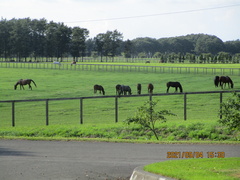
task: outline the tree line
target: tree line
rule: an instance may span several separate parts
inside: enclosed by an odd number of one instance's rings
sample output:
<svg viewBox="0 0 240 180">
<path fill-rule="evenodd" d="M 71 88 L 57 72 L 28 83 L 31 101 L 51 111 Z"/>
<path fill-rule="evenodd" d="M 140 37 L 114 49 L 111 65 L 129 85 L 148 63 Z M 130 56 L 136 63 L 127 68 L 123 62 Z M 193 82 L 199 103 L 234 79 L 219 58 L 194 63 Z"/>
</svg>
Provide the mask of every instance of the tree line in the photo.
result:
<svg viewBox="0 0 240 180">
<path fill-rule="evenodd" d="M 93 38 L 89 38 L 89 29 L 78 27 L 68 27 L 63 23 L 49 22 L 45 19 L 29 19 L 31 18 L 18 19 L 14 19 L 9 20 L 3 19 L 0 20 L 0 56 L 2 60 L 9 61 L 37 61 L 52 61 L 56 57 L 58 61 L 62 61 L 64 57 L 72 57 L 76 61 L 83 61 L 83 57 L 91 57 L 93 58 L 100 57 L 100 61 L 109 60 L 114 61 L 114 57 L 120 56 L 127 59 L 142 58 L 157 58 L 161 62 L 183 62 L 187 61 L 193 63 L 240 63 L 240 40 L 230 41 L 224 42 L 219 38 L 213 35 L 199 34 L 192 34 L 184 36 L 157 39 L 148 37 L 142 37 L 131 40 L 123 41 L 123 34 L 115 30 L 104 33 L 100 33 Z"/>
</svg>

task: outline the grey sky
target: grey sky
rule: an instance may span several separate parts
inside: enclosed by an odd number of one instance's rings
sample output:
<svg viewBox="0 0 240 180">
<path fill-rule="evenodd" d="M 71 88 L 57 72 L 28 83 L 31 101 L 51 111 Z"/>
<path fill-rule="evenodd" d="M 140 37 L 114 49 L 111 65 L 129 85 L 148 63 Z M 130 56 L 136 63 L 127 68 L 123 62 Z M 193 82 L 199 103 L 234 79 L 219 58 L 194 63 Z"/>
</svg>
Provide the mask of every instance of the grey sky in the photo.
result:
<svg viewBox="0 0 240 180">
<path fill-rule="evenodd" d="M 112 31 L 116 29 L 123 34 L 125 40 L 140 37 L 150 37 L 155 38 L 172 37 L 190 34 L 195 34 L 202 33 L 212 35 L 216 35 L 224 41 L 240 39 L 240 25 L 239 21 L 240 17 L 240 0 L 0 0 L 0 17 L 9 20 L 13 18 L 24 18 L 28 17 L 32 19 L 37 19 L 44 18 L 49 21 L 60 22 L 72 27 L 77 26 L 88 29 L 90 32 L 90 37 L 94 37 L 99 33 L 104 33 L 109 30 Z"/>
</svg>

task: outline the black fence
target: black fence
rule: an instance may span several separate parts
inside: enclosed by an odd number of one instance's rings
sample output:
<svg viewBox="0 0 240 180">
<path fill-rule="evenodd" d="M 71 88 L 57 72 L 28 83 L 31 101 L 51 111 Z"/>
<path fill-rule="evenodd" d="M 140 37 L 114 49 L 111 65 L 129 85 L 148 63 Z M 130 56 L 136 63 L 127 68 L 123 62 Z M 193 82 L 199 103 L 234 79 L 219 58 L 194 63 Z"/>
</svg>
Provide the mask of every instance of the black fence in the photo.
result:
<svg viewBox="0 0 240 180">
<path fill-rule="evenodd" d="M 15 104 L 18 103 L 30 102 L 39 101 L 44 101 L 45 103 L 45 107 L 46 125 L 49 125 L 49 101 L 55 101 L 74 100 L 78 100 L 80 101 L 79 112 L 79 123 L 83 125 L 84 119 L 83 120 L 84 109 L 84 100 L 89 99 L 109 98 L 111 98 L 115 99 L 115 121 L 117 124 L 118 120 L 118 113 L 119 109 L 118 108 L 119 104 L 118 100 L 119 98 L 140 97 L 149 96 L 149 100 L 151 101 L 156 96 L 167 96 L 178 95 L 182 95 L 184 100 L 183 103 L 183 112 L 184 116 L 183 119 L 187 121 L 187 105 L 188 107 L 187 100 L 187 96 L 193 94 L 219 94 L 219 109 L 221 112 L 221 105 L 223 97 L 223 94 L 226 93 L 240 92 L 240 90 L 235 90 L 237 91 L 215 91 L 195 92 L 175 93 L 168 93 L 152 94 L 134 95 L 126 96 L 128 95 L 122 96 L 95 96 L 89 97 L 69 98 L 62 98 L 46 99 L 42 99 L 22 100 L 14 100 L 0 101 L 0 103 L 11 103 L 12 118 L 12 125 L 14 128 L 15 124 Z"/>
</svg>

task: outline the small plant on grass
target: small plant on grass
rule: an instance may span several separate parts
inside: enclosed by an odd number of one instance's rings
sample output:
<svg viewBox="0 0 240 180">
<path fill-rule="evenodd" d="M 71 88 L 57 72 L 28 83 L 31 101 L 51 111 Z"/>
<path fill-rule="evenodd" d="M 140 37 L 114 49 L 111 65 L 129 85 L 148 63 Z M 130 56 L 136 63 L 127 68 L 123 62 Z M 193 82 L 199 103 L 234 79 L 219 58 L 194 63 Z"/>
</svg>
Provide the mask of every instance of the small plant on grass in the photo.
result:
<svg viewBox="0 0 240 180">
<path fill-rule="evenodd" d="M 158 111 L 154 110 L 156 109 L 157 102 L 152 101 L 148 101 L 144 103 L 144 105 L 138 108 L 137 111 L 136 115 L 125 120 L 125 123 L 129 124 L 133 123 L 141 125 L 141 126 L 143 129 L 147 129 L 151 131 L 153 133 L 157 140 L 159 140 L 157 133 L 156 124 L 157 121 L 159 121 L 163 123 L 167 120 L 165 116 L 173 115 L 176 116 L 176 115 L 172 113 L 168 110 L 162 110 Z"/>
<path fill-rule="evenodd" d="M 238 94 L 234 93 L 232 98 L 229 98 L 227 102 L 221 104 L 222 110 L 221 108 L 220 114 L 222 117 L 223 118 L 219 120 L 219 124 L 220 123 L 227 126 L 229 129 L 234 130 L 240 130 L 240 120 L 239 122 L 240 116 L 240 94 Z"/>
</svg>

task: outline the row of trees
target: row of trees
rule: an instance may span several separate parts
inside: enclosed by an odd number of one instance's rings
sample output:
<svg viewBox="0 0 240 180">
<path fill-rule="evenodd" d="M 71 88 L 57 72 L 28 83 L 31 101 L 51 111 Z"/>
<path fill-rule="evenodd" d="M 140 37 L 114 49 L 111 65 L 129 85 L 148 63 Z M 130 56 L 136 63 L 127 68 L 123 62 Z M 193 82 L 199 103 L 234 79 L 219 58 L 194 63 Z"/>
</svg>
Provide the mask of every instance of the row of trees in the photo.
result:
<svg viewBox="0 0 240 180">
<path fill-rule="evenodd" d="M 84 28 L 76 27 L 71 28 L 61 23 L 49 22 L 45 19 L 36 20 L 36 19 L 24 18 L 26 19 L 10 19 L 12 20 L 1 19 L 0 24 L 0 55 L 2 59 L 8 60 L 15 59 L 18 61 L 26 60 L 30 57 L 34 60 L 44 59 L 51 60 L 54 58 L 60 59 L 71 56 L 77 61 L 79 57 L 100 57 L 101 61 L 103 61 L 103 57 L 109 58 L 113 58 L 117 56 L 123 56 L 126 58 L 157 58 L 162 62 L 179 60 L 177 61 L 182 62 L 187 59 L 191 62 L 195 62 L 199 61 L 210 62 L 226 61 L 231 62 L 239 62 L 240 58 L 240 40 L 223 42 L 222 40 L 215 36 L 202 34 L 194 34 L 177 37 L 156 39 L 152 38 L 135 38 L 137 39 L 123 41 L 123 35 L 116 30 L 98 34 L 95 38 L 89 38 L 89 30 Z"/>
</svg>

